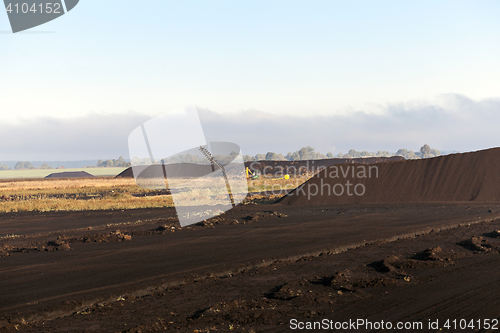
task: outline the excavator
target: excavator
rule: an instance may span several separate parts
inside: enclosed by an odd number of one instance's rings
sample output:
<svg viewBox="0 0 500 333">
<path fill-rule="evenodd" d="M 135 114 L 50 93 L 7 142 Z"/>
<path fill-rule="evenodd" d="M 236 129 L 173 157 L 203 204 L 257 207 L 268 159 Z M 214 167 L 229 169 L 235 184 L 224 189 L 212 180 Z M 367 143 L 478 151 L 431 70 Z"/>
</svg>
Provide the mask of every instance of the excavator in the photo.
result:
<svg viewBox="0 0 500 333">
<path fill-rule="evenodd" d="M 245 170 L 247 179 L 250 179 L 255 180 L 260 178 L 260 172 L 259 170 L 255 170 L 253 173 L 247 166 Z"/>
<path fill-rule="evenodd" d="M 247 166 L 245 170 L 246 174 L 246 178 L 249 179 L 255 180 L 260 178 L 260 174 L 261 175 L 259 170 L 255 170 L 253 173 Z M 276 178 L 278 179 L 282 179 L 286 180 L 290 179 L 290 176 L 287 174 L 280 178 Z"/>
</svg>

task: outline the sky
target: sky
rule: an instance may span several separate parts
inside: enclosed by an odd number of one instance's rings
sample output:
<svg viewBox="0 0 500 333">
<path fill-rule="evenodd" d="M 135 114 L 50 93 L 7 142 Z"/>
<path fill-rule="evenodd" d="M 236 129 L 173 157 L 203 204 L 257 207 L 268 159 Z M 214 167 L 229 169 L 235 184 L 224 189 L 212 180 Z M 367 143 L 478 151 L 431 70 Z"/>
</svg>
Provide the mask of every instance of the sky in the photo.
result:
<svg viewBox="0 0 500 333">
<path fill-rule="evenodd" d="M 309 144 L 321 152 L 344 153 L 351 149 L 372 151 L 405 148 L 417 150 L 425 143 L 440 150 L 468 151 L 500 146 L 497 135 L 500 101 L 500 2 L 496 1 L 245 1 L 168 1 L 82 0 L 71 12 L 53 21 L 21 33 L 12 34 L 6 12 L 0 12 L 0 160 L 75 160 L 128 157 L 127 137 L 132 130 L 148 119 L 188 105 L 196 105 L 206 113 L 206 130 L 214 138 L 239 144 L 245 154 L 294 151 Z"/>
</svg>

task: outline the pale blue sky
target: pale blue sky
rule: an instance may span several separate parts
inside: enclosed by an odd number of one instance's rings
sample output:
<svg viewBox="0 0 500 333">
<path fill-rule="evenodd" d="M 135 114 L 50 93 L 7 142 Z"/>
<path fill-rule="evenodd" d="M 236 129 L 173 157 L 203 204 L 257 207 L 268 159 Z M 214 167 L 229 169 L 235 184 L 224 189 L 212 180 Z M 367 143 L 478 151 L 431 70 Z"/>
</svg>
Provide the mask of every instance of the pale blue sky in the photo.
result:
<svg viewBox="0 0 500 333">
<path fill-rule="evenodd" d="M 231 112 L 250 109 L 282 114 L 328 114 L 350 111 L 375 111 L 379 105 L 432 99 L 443 93 L 458 93 L 477 99 L 500 96 L 500 1 L 181 1 L 113 1 L 81 0 L 79 5 L 65 16 L 29 31 L 56 31 L 50 34 L 0 34 L 0 58 L 1 68 L 0 91 L 2 116 L 74 116 L 96 112 L 117 113 L 133 111 L 155 115 L 192 103 L 219 112 Z M 0 13 L 0 31 L 10 30 L 6 13 Z"/>
<path fill-rule="evenodd" d="M 500 97 L 500 2 L 496 1 L 248 1 L 155 1 L 81 0 L 77 7 L 62 17 L 25 33 L 11 34 L 6 12 L 0 11 L 0 74 L 0 112 L 3 122 L 21 125 L 25 119 L 35 117 L 67 118 L 84 117 L 90 114 L 138 114 L 153 116 L 191 104 L 222 113 L 256 110 L 272 115 L 317 116 L 353 115 L 357 112 L 383 114 L 396 105 L 439 105 L 443 94 L 458 94 L 478 102 Z M 485 141 L 479 148 L 493 144 Z M 382 143 L 379 149 L 391 149 Z M 447 146 L 440 149 L 463 149 Z M 328 146 L 340 147 L 336 141 Z"/>
</svg>

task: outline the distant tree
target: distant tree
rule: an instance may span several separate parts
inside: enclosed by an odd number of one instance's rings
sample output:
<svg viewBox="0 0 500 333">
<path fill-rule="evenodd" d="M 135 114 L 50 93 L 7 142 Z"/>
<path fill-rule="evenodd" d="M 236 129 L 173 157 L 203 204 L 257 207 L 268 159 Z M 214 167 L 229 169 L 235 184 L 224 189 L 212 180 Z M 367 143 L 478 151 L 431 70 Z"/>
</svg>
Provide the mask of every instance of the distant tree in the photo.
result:
<svg viewBox="0 0 500 333">
<path fill-rule="evenodd" d="M 299 150 L 294 152 L 289 152 L 286 156 L 285 154 L 285 159 L 290 161 L 305 160 L 324 159 L 329 158 L 333 158 L 333 154 L 329 153 L 331 157 L 328 157 L 328 155 L 323 154 L 319 152 L 316 152 L 314 148 L 309 146 L 305 147 L 304 147 Z"/>
<path fill-rule="evenodd" d="M 0 170 L 10 170 L 12 169 L 8 166 L 4 165 L 0 165 Z"/>
<path fill-rule="evenodd" d="M 422 158 L 426 158 L 431 157 L 431 149 L 429 145 L 425 144 L 420 149 L 420 155 Z"/>
<path fill-rule="evenodd" d="M 113 160 L 113 165 L 116 167 L 130 167 L 131 165 L 131 163 L 126 161 L 123 156 L 120 156 L 117 160 Z"/>
<path fill-rule="evenodd" d="M 117 159 L 119 160 L 114 161 L 114 165 L 117 166 L 121 167 L 126 165 L 125 164 L 127 163 L 123 157 L 124 156 L 121 156 Z"/>
<path fill-rule="evenodd" d="M 131 163 L 126 161 L 123 157 L 124 156 L 121 156 L 117 159 L 109 160 L 109 159 L 104 161 L 100 159 L 99 159 L 97 163 L 97 167 L 127 167 L 131 166 Z M 136 161 L 137 163 L 138 159 L 136 156 L 134 159 L 135 163 Z M 137 165 L 139 164 L 135 164 L 133 165 Z"/>
<path fill-rule="evenodd" d="M 141 159 L 141 163 L 139 164 L 143 165 L 147 165 L 152 164 L 156 161 L 152 161 L 150 158 L 146 157 Z"/>
<path fill-rule="evenodd" d="M 244 161 L 246 162 L 251 161 L 255 161 L 256 159 L 256 158 L 249 155 L 244 155 Z"/>
<path fill-rule="evenodd" d="M 323 154 L 319 152 L 315 152 L 314 158 L 312 159 L 326 159 L 328 158 L 327 155 Z"/>
<path fill-rule="evenodd" d="M 273 152 L 268 152 L 265 157 L 265 160 L 276 160 L 277 158 L 277 154 Z"/>
<path fill-rule="evenodd" d="M 46 163 L 44 163 L 39 167 L 37 168 L 39 169 L 54 169 Z"/>
<path fill-rule="evenodd" d="M 268 152 L 265 157 L 265 160 L 286 160 L 282 154 L 280 152 L 279 154 L 272 152 Z"/>
<path fill-rule="evenodd" d="M 30 169 L 35 169 L 35 168 L 30 162 L 24 161 L 20 161 L 15 165 L 15 169 L 17 170 Z"/>
<path fill-rule="evenodd" d="M 301 160 L 304 160 L 313 159 L 317 156 L 315 156 L 315 151 L 313 147 L 307 146 L 308 147 L 301 148 L 298 153 Z"/>
<path fill-rule="evenodd" d="M 435 156 L 440 156 L 441 154 L 439 150 L 435 149 L 431 149 L 431 154 L 433 154 Z"/>
<path fill-rule="evenodd" d="M 420 152 L 420 154 L 419 154 L 421 158 L 429 158 L 439 156 L 441 155 L 439 151 L 440 150 L 432 149 L 429 145 L 425 144 L 425 145 L 421 147 Z"/>
<path fill-rule="evenodd" d="M 357 158 L 361 157 L 361 152 L 359 152 L 353 149 L 351 149 L 349 150 L 347 156 L 348 154 L 350 158 Z M 345 155 L 344 157 L 346 157 Z"/>
<path fill-rule="evenodd" d="M 389 157 L 393 155 L 390 152 L 386 151 L 377 151 L 376 156 L 379 157 Z"/>
<path fill-rule="evenodd" d="M 396 153 L 395 155 L 398 156 L 403 156 L 403 157 L 408 154 L 408 150 L 405 148 L 403 149 L 399 149 Z"/>
<path fill-rule="evenodd" d="M 256 154 L 255 156 L 256 160 L 265 160 L 265 155 L 261 154 Z"/>
<path fill-rule="evenodd" d="M 97 166 L 100 167 L 114 167 L 114 161 L 112 160 L 107 160 L 105 161 L 100 161 Z"/>
<path fill-rule="evenodd" d="M 334 158 L 334 157 L 333 153 L 329 152 L 328 152 L 326 156 L 328 157 L 326 158 L 330 158 L 328 159 L 333 158 Z"/>
<path fill-rule="evenodd" d="M 286 158 L 282 155 L 284 154 L 278 153 L 277 156 L 277 160 L 286 161 Z"/>
<path fill-rule="evenodd" d="M 410 150 L 405 158 L 408 159 L 418 159 L 419 157 L 414 151 Z"/>
<path fill-rule="evenodd" d="M 286 160 L 290 161 L 299 160 L 300 158 L 298 152 L 299 151 L 292 153 L 293 152 L 289 152 L 289 153 L 285 155 Z"/>
<path fill-rule="evenodd" d="M 374 154 L 367 151 L 364 151 L 360 153 L 361 157 L 370 157 L 374 155 Z"/>
<path fill-rule="evenodd" d="M 140 165 L 141 163 L 140 159 L 137 157 L 133 157 L 131 160 L 132 165 Z"/>
<path fill-rule="evenodd" d="M 406 159 L 417 159 L 420 157 L 414 152 L 410 150 L 409 151 L 406 149 L 400 149 L 396 152 L 395 156 L 401 156 L 405 158 Z"/>
</svg>

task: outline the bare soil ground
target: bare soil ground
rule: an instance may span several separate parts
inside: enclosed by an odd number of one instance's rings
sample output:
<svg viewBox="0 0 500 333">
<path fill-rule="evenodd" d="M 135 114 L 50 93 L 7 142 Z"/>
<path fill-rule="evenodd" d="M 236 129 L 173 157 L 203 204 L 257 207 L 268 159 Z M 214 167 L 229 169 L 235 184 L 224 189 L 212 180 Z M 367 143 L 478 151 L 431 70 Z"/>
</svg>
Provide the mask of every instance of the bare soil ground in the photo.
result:
<svg viewBox="0 0 500 333">
<path fill-rule="evenodd" d="M 290 206 L 283 204 L 257 204 L 241 205 L 221 216 L 196 225 L 180 229 L 173 208 L 116 211 L 7 213 L 0 216 L 0 330 L 7 332 L 266 332 L 290 331 L 290 320 L 320 320 L 326 318 L 338 321 L 360 318 L 389 321 L 421 321 L 425 323 L 430 319 L 498 319 L 500 315 L 500 234 L 500 204 L 462 203 L 383 204 Z"/>
</svg>

